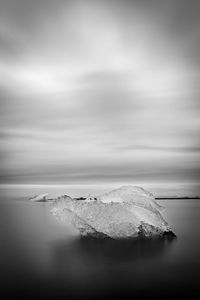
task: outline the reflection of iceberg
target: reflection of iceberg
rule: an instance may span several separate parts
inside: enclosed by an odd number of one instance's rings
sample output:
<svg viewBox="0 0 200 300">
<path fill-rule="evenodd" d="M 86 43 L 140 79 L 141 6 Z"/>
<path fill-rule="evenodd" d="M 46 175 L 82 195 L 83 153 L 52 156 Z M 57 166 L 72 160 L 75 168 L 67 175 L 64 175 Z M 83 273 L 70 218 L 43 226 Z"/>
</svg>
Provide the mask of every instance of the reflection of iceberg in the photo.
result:
<svg viewBox="0 0 200 300">
<path fill-rule="evenodd" d="M 96 239 L 76 238 L 69 240 L 57 240 L 52 242 L 52 267 L 55 278 L 59 278 L 55 285 L 61 289 L 65 289 L 69 299 L 107 299 L 108 294 L 110 299 L 117 298 L 130 298 L 130 295 L 138 296 L 138 299 L 143 299 L 144 294 L 146 299 L 151 299 L 151 294 L 155 300 L 155 291 L 160 294 L 160 288 L 164 274 L 163 269 L 163 265 L 168 267 L 166 258 L 175 244 L 176 240 L 165 240 L 161 239 L 151 240 L 124 240 L 102 239 Z M 147 290 L 150 285 L 152 287 L 150 291 Z"/>
<path fill-rule="evenodd" d="M 78 201 L 69 197 L 64 197 L 56 200 L 53 205 L 51 211 L 59 219 L 64 221 L 70 219 L 74 225 L 79 231 L 82 236 L 86 236 L 104 238 L 108 237 L 113 239 L 147 237 L 173 237 L 175 236 L 161 214 L 162 207 L 156 202 L 152 194 L 139 187 L 129 186 L 125 186 L 102 195 L 95 198 L 90 197 L 83 201 Z"/>
<path fill-rule="evenodd" d="M 86 239 L 81 238 L 77 239 L 73 239 L 69 242 L 70 241 L 58 241 L 54 244 L 55 248 L 55 254 L 58 260 L 63 261 L 59 265 L 59 267 L 71 261 L 82 261 L 82 264 L 86 264 L 89 268 L 90 264 L 96 267 L 97 265 L 101 266 L 104 264 L 106 267 L 107 262 L 110 262 L 118 264 L 122 262 L 135 262 L 142 261 L 145 259 L 150 259 L 150 260 L 159 255 L 164 255 L 166 251 L 170 249 L 174 242 L 174 239 L 167 240 L 159 239 L 154 240 L 146 239 L 127 239 L 123 240 L 105 239 Z"/>
</svg>

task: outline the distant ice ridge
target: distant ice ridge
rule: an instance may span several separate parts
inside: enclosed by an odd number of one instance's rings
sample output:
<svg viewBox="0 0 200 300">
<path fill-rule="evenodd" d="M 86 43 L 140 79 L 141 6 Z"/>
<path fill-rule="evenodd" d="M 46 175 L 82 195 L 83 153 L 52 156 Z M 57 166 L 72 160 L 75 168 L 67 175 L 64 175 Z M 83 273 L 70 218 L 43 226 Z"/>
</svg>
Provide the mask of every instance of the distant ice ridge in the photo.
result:
<svg viewBox="0 0 200 300">
<path fill-rule="evenodd" d="M 46 194 L 42 194 L 34 196 L 28 199 L 35 202 L 46 202 L 47 200 L 48 193 L 44 193 Z"/>
<path fill-rule="evenodd" d="M 143 188 L 129 185 L 131 186 L 123 186 L 120 188 L 96 197 L 90 197 L 84 200 L 77 200 L 65 195 L 56 199 L 51 208 L 51 212 L 60 220 L 65 221 L 70 219 L 72 223 L 79 231 L 81 235 L 85 237 L 108 238 L 116 239 L 166 237 L 170 238 L 175 236 L 168 224 L 161 214 L 162 207 L 156 202 L 154 196 Z"/>
</svg>

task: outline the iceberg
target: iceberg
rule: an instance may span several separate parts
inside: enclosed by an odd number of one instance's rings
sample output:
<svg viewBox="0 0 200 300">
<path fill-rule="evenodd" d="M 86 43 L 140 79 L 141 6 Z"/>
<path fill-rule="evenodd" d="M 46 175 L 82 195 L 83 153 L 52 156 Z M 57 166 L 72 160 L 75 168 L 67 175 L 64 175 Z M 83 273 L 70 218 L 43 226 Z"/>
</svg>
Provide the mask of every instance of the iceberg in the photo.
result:
<svg viewBox="0 0 200 300">
<path fill-rule="evenodd" d="M 64 222 L 69 221 L 77 228 L 81 236 L 86 237 L 121 239 L 150 238 L 159 237 L 166 238 L 173 238 L 175 235 L 161 214 L 163 207 L 158 204 L 152 194 L 140 187 L 132 186 L 122 186 L 122 187 L 96 197 L 90 197 L 80 201 L 69 196 L 60 197 L 53 202 L 51 209 L 51 213 L 56 216 L 60 220 Z"/>
<path fill-rule="evenodd" d="M 31 201 L 38 202 L 46 202 L 47 200 L 48 193 L 46 193 L 44 194 L 37 195 L 28 199 Z"/>
</svg>

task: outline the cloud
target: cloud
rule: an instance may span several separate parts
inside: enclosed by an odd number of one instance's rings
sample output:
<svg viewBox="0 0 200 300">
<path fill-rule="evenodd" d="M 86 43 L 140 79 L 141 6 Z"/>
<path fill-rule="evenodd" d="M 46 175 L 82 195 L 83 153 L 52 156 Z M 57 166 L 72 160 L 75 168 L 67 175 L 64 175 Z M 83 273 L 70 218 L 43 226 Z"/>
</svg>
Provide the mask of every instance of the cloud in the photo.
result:
<svg viewBox="0 0 200 300">
<path fill-rule="evenodd" d="M 200 74 L 199 53 L 199 22 L 200 7 L 196 1 L 191 5 L 189 1 L 61 1 L 47 1 L 7 0 L 0 3 L 0 101 L 1 108 L 0 117 L 0 135 L 1 139 L 0 154 L 2 158 L 0 173 L 2 182 L 46 182 L 82 182 L 115 180 L 128 181 L 133 179 L 154 180 L 183 180 L 193 181 L 199 178 L 199 95 L 200 91 L 198 85 Z"/>
</svg>

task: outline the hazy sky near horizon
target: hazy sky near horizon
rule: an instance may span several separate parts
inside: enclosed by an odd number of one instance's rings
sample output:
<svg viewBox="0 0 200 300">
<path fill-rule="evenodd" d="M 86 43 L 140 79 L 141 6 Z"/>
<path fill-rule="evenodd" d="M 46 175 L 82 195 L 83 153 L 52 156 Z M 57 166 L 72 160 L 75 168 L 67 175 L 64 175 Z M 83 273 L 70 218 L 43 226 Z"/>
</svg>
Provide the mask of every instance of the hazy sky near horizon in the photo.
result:
<svg viewBox="0 0 200 300">
<path fill-rule="evenodd" d="M 200 144 L 199 140 L 200 124 L 200 1 L 184 0 L 120 0 L 70 0 L 0 0 L 0 135 L 1 139 L 0 152 L 0 183 L 86 183 L 116 181 L 126 182 L 149 181 L 155 182 L 166 181 L 198 182 L 200 178 Z"/>
</svg>

